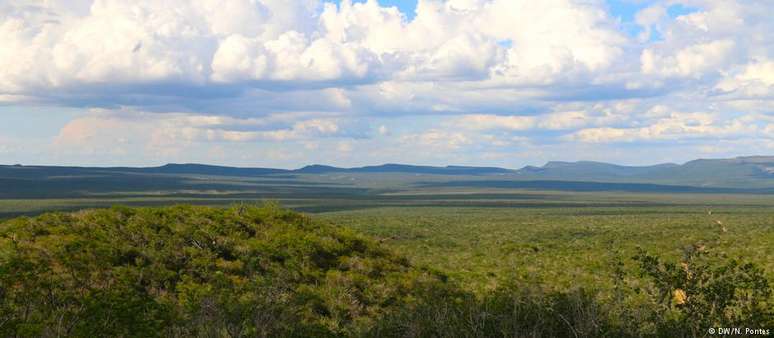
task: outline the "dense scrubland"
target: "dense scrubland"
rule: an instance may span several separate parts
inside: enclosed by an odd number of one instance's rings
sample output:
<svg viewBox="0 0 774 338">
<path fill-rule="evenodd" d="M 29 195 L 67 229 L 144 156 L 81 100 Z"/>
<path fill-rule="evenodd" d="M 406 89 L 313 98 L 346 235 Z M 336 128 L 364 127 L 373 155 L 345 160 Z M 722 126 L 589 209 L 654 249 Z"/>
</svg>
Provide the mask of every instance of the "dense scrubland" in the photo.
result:
<svg viewBox="0 0 774 338">
<path fill-rule="evenodd" d="M 507 274 L 543 281 L 559 289 L 564 289 L 580 284 L 610 287 L 614 263 L 622 259 L 628 271 L 634 272 L 635 262 L 628 260 L 641 248 L 671 260 L 681 260 L 686 249 L 694 245 L 701 245 L 733 258 L 753 262 L 764 268 L 769 279 L 774 279 L 774 209 L 765 206 L 721 205 L 710 206 L 652 205 L 610 206 L 580 205 L 557 206 L 542 202 L 531 207 L 401 207 L 373 208 L 321 213 L 317 217 L 355 230 L 381 240 L 383 244 L 410 258 L 412 262 L 435 267 L 444 271 L 470 288 L 477 290 L 489 288 Z"/>
<path fill-rule="evenodd" d="M 184 206 L 157 208 L 118 207 L 17 218 L 0 223 L 0 336 L 94 336 L 249 337 L 253 336 L 452 337 L 549 337 L 704 336 L 711 326 L 774 328 L 771 270 L 772 212 L 762 209 L 697 210 L 693 209 L 542 209 L 422 208 L 354 210 L 308 216 L 273 205 L 251 206 L 238 204 L 227 208 Z"/>
</svg>

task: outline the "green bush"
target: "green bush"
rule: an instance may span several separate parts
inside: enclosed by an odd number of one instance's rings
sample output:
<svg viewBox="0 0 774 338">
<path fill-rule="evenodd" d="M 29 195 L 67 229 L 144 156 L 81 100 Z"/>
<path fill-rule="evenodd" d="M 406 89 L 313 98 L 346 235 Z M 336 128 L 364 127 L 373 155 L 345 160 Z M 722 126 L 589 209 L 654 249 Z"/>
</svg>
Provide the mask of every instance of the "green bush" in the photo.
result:
<svg viewBox="0 0 774 338">
<path fill-rule="evenodd" d="M 613 325 L 606 308 L 597 301 L 596 293 L 581 289 L 564 292 L 545 292 L 512 284 L 499 288 L 480 297 L 456 294 L 451 296 L 447 293 L 440 294 L 433 292 L 426 293 L 421 301 L 407 306 L 381 320 L 369 336 L 376 337 L 601 337 L 624 337 L 628 335 L 625 329 Z"/>
<path fill-rule="evenodd" d="M 336 336 L 353 334 L 369 326 L 387 310 L 413 298 L 415 288 L 425 284 L 443 284 L 439 275 L 412 267 L 406 260 L 345 229 L 334 227 L 273 205 L 260 207 L 236 206 L 226 209 L 185 206 L 134 209 L 118 207 L 110 209 L 85 211 L 72 214 L 55 213 L 33 218 L 21 218 L 2 223 L 0 230 L 0 336 L 228 336 L 232 337 L 263 336 Z"/>
<path fill-rule="evenodd" d="M 708 329 L 714 327 L 730 327 L 769 328 L 774 327 L 774 303 L 771 298 L 772 291 L 762 269 L 750 263 L 741 263 L 734 259 L 711 253 L 702 245 L 695 245 L 685 251 L 685 257 L 679 264 L 674 262 L 664 262 L 658 257 L 641 250 L 634 258 L 639 263 L 642 276 L 650 280 L 652 284 L 649 294 L 654 306 L 653 320 L 659 322 L 658 331 L 659 336 L 704 336 Z"/>
<path fill-rule="evenodd" d="M 509 279 L 495 289 L 477 297 L 463 293 L 436 292 L 432 290 L 421 290 L 421 300 L 402 307 L 377 323 L 370 336 L 409 337 L 705 337 L 709 328 L 723 327 L 774 328 L 774 306 L 771 289 L 761 270 L 752 264 L 742 264 L 733 259 L 700 251 L 689 252 L 684 263 L 662 262 L 660 258 L 642 251 L 633 258 L 638 263 L 643 279 L 631 285 L 623 280 L 628 277 L 620 268 L 616 277 L 620 279 L 612 297 L 603 292 L 581 288 L 563 291 L 551 290 L 544 285 Z"/>
<path fill-rule="evenodd" d="M 694 246 L 678 264 L 641 251 L 634 258 L 642 275 L 632 283 L 622 258 L 614 263 L 613 293 L 581 288 L 557 291 L 552 285 L 504 276 L 496 288 L 475 295 L 432 270 L 418 268 L 369 239 L 271 204 L 259 207 L 238 205 L 226 209 L 186 206 L 159 208 L 115 208 L 71 213 L 52 213 L 33 218 L 20 218 L 0 223 L 0 336 L 6 337 L 155 337 L 642 337 L 703 337 L 710 326 L 768 328 L 774 326 L 771 288 L 760 268 Z"/>
</svg>

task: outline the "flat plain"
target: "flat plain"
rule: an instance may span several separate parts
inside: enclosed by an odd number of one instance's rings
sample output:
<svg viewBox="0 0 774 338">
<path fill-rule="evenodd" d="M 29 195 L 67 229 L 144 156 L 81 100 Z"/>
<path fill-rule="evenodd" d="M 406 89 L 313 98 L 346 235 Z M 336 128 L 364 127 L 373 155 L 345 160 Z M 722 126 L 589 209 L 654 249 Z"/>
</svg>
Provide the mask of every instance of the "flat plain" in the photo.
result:
<svg viewBox="0 0 774 338">
<path fill-rule="evenodd" d="M 603 288 L 611 286 L 614 262 L 621 259 L 627 268 L 633 268 L 631 258 L 638 248 L 679 259 L 686 247 L 700 243 L 728 256 L 758 263 L 774 280 L 774 225 L 774 195 L 724 194 L 608 192 L 585 192 L 469 187 L 408 188 L 386 180 L 378 181 L 379 188 L 341 187 L 311 176 L 302 178 L 289 187 L 284 184 L 251 186 L 251 191 L 197 191 L 183 190 L 158 192 L 138 191 L 102 192 L 96 196 L 91 195 L 61 198 L 0 199 L 0 219 L 53 211 L 68 211 L 117 205 L 152 206 L 183 204 L 222 206 L 237 204 L 259 204 L 266 201 L 277 201 L 282 205 L 371 236 L 418 264 L 439 270 L 474 292 L 492 288 L 505 279 L 516 278 L 530 279 L 551 288 L 566 288 L 578 284 Z"/>
<path fill-rule="evenodd" d="M 107 226 L 123 213 L 145 215 L 133 221 L 152 234 L 160 223 L 177 230 L 181 225 L 201 234 L 195 227 L 216 224 L 206 221 L 249 210 L 258 214 L 286 214 L 278 209 L 251 208 L 269 202 L 307 214 L 312 221 L 364 238 L 378 253 L 383 248 L 402 265 L 413 267 L 396 284 L 411 292 L 392 305 L 391 316 L 367 315 L 331 289 L 339 282 L 313 282 L 294 291 L 302 307 L 286 304 L 281 308 L 293 313 L 306 313 L 336 335 L 363 336 L 363 330 L 394 330 L 393 337 L 415 329 L 431 336 L 459 336 L 504 335 L 532 330 L 534 336 L 673 336 L 677 331 L 690 335 L 705 332 L 707 326 L 741 319 L 740 323 L 771 324 L 771 293 L 767 293 L 774 273 L 774 193 L 750 187 L 668 185 L 663 183 L 531 180 L 512 173 L 468 174 L 425 173 L 426 168 L 409 168 L 417 172 L 318 172 L 316 167 L 301 173 L 245 172 L 241 169 L 206 168 L 205 172 L 155 173 L 160 170 L 5 167 L 0 173 L 0 221 L 49 213 L 121 206 L 203 205 L 228 208 L 111 209 L 44 216 L 1 223 L 7 242 L 16 240 L 15 224 L 49 224 L 52 229 L 59 227 L 58 219 L 81 219 L 87 226 Z M 298 234 L 285 238 L 301 246 L 291 249 L 278 237 L 276 247 L 299 253 L 315 250 L 337 257 L 324 243 L 305 243 L 314 234 Z M 312 274 L 332 278 L 377 264 L 330 265 L 344 270 Z M 377 290 L 390 281 L 369 273 L 353 279 L 372 278 L 373 285 L 362 290 Z M 414 276 L 442 282 L 427 290 L 413 284 Z M 316 296 L 324 305 L 309 301 L 305 289 L 309 284 L 322 288 Z M 688 293 L 690 307 L 676 297 L 683 287 Z M 89 215 L 111 215 L 102 222 L 87 221 Z M 305 269 L 296 267 L 279 269 L 293 275 Z M 189 220 L 192 224 L 175 223 L 174 216 Z M 34 229 L 29 236 L 50 233 Z M 91 244 L 105 246 L 106 237 Z M 348 286 L 338 290 L 347 295 L 352 289 Z M 201 249 L 195 240 L 190 253 Z M 298 256 L 299 262 L 318 256 Z M 367 320 L 363 327 L 351 318 Z M 718 304 L 729 310 L 713 312 Z M 168 257 L 149 252 L 148 257 Z M 428 315 L 438 320 L 423 321 Z"/>
<path fill-rule="evenodd" d="M 284 206 L 372 236 L 419 264 L 439 270 L 472 290 L 485 290 L 508 278 L 527 278 L 540 280 L 542 285 L 559 288 L 580 284 L 598 287 L 610 286 L 613 261 L 621 261 L 629 268 L 637 247 L 677 259 L 688 246 L 704 245 L 731 257 L 753 261 L 764 267 L 768 276 L 774 275 L 774 193 L 751 193 L 723 188 L 720 172 L 727 172 L 726 177 L 751 177 L 747 187 L 766 186 L 770 180 L 736 173 L 756 169 L 759 160 L 697 161 L 683 167 L 703 165 L 702 170 L 691 169 L 707 183 L 700 186 L 671 185 L 656 176 L 631 183 L 624 182 L 624 175 L 611 182 L 600 182 L 595 177 L 617 170 L 632 176 L 632 168 L 580 163 L 517 171 L 487 168 L 453 167 L 424 167 L 389 165 L 351 170 L 312 165 L 295 171 L 184 165 L 171 165 L 153 168 L 0 167 L 0 219 L 58 211 L 68 211 L 117 205 L 138 206 L 158 206 L 180 204 L 223 206 L 277 201 Z M 556 178 L 569 175 L 569 181 Z"/>
</svg>

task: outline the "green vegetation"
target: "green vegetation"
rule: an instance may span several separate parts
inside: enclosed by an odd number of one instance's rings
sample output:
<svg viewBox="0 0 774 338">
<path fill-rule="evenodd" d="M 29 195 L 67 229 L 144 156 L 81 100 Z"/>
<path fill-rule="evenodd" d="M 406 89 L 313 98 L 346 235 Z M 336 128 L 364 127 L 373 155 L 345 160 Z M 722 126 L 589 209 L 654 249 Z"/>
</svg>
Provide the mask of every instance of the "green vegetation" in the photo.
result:
<svg viewBox="0 0 774 338">
<path fill-rule="evenodd" d="M 0 336 L 94 336 L 249 337 L 253 336 L 454 337 L 498 336 L 509 337 L 550 337 L 703 336 L 708 325 L 772 328 L 774 301 L 767 278 L 771 241 L 771 213 L 760 208 L 715 210 L 712 217 L 721 218 L 728 231 L 705 224 L 709 220 L 688 209 L 545 208 L 541 209 L 415 208 L 344 211 L 309 217 L 270 204 L 259 207 L 237 205 L 227 208 L 181 206 L 162 208 L 113 208 L 19 218 L 0 223 Z M 745 231 L 764 240 L 762 244 L 733 243 L 746 238 Z M 355 228 L 376 236 L 374 241 L 347 229 Z M 747 262 L 758 249 L 765 255 Z"/>
<path fill-rule="evenodd" d="M 774 198 L 768 157 L 634 168 L 587 162 L 556 163 L 514 171 L 495 168 L 386 166 L 347 169 L 313 166 L 294 171 L 188 165 L 171 165 L 155 168 L 0 167 L 0 336 L 108 336 L 231 337 L 276 336 L 425 337 L 548 337 L 705 336 L 708 326 L 774 328 L 770 282 L 774 277 Z M 259 208 L 244 205 L 272 199 L 309 217 L 270 204 Z M 105 208 L 118 204 L 128 207 L 82 211 L 87 208 Z"/>
<path fill-rule="evenodd" d="M 679 265 L 671 262 L 661 262 L 658 257 L 641 251 L 635 258 L 640 264 L 641 274 L 651 279 L 653 283 L 651 298 L 657 300 L 655 314 L 664 324 L 657 327 L 659 335 L 666 336 L 673 332 L 688 332 L 693 336 L 703 335 L 706 328 L 717 327 L 719 323 L 732 327 L 770 327 L 774 322 L 774 302 L 772 302 L 772 290 L 761 269 L 750 263 L 740 263 L 735 260 L 722 260 L 707 254 L 704 246 L 699 245 L 686 250 L 685 257 Z"/>
<path fill-rule="evenodd" d="M 515 275 L 560 290 L 580 285 L 606 289 L 612 289 L 613 262 L 624 259 L 627 273 L 635 273 L 636 262 L 629 260 L 641 248 L 672 260 L 680 259 L 686 247 L 699 243 L 738 260 L 754 262 L 764 268 L 768 278 L 774 280 L 774 213 L 771 208 L 738 206 L 657 206 L 597 207 L 592 204 L 581 207 L 556 207 L 548 202 L 528 207 L 515 208 L 449 207 L 422 207 L 378 208 L 322 213 L 320 217 L 382 240 L 384 244 L 407 256 L 415 263 L 436 267 L 469 288 L 475 290 L 492 289 L 504 276 Z M 726 232 L 716 222 L 722 222 Z"/>
<path fill-rule="evenodd" d="M 139 209 L 121 208 L 87 211 L 71 214 L 48 214 L 35 218 L 22 218 L 5 222 L 0 229 L 0 336 L 156 336 L 213 336 L 338 335 L 347 334 L 368 326 L 384 312 L 409 298 L 426 283 L 441 283 L 438 275 L 411 267 L 407 261 L 346 230 L 317 222 L 299 214 L 271 206 L 221 209 L 182 206 L 162 209 Z"/>
</svg>

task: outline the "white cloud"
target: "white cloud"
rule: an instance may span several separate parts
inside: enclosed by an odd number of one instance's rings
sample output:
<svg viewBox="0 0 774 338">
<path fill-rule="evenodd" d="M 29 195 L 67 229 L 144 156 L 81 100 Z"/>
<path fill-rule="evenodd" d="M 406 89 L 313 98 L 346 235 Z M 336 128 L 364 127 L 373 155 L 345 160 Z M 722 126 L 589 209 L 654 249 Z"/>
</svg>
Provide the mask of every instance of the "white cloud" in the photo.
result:
<svg viewBox="0 0 774 338">
<path fill-rule="evenodd" d="M 732 40 L 719 40 L 706 43 L 701 43 L 682 48 L 672 55 L 660 55 L 652 49 L 647 49 L 643 51 L 641 58 L 643 74 L 655 74 L 668 77 L 674 76 L 700 78 L 706 73 L 712 71 L 718 71 L 720 66 L 724 65 L 728 59 L 735 45 Z"/>
<path fill-rule="evenodd" d="M 103 86 L 154 86 L 175 84 L 213 86 L 236 83 L 251 86 L 276 82 L 320 83 L 325 86 L 347 83 L 366 83 L 386 80 L 425 81 L 487 80 L 494 78 L 500 83 L 549 83 L 568 76 L 605 69 L 620 53 L 623 40 L 601 8 L 570 0 L 543 2 L 501 0 L 467 2 L 431 0 L 420 1 L 416 18 L 410 22 L 397 9 L 380 7 L 376 1 L 352 4 L 345 0 L 340 7 L 315 1 L 237 0 L 224 3 L 210 0 L 182 1 L 138 1 L 96 0 L 79 11 L 67 11 L 58 1 L 33 5 L 7 4 L 0 31 L 0 40 L 4 47 L 0 57 L 0 94 L 35 95 L 36 91 L 58 89 L 98 95 Z M 508 41 L 512 46 L 499 45 L 499 41 Z"/>
<path fill-rule="evenodd" d="M 774 85 L 774 60 L 769 60 L 762 62 L 757 62 L 746 65 L 744 72 L 738 76 L 738 80 L 749 82 L 757 82 L 762 85 L 769 86 Z"/>
<path fill-rule="evenodd" d="M 569 136 L 569 140 L 577 140 L 583 142 L 598 143 L 616 141 L 628 141 L 633 140 L 633 136 L 631 135 L 633 131 L 619 128 L 602 127 L 600 128 L 590 128 L 581 130 Z"/>
<path fill-rule="evenodd" d="M 585 112 L 579 111 L 570 111 L 566 112 L 559 112 L 546 115 L 542 118 L 539 124 L 540 127 L 546 129 L 557 130 L 572 129 L 584 126 L 590 121 L 590 117 Z"/>
<path fill-rule="evenodd" d="M 72 120 L 55 139 L 56 149 L 67 152 L 183 155 L 197 147 L 219 158 L 245 157 L 223 145 L 270 145 L 275 148 L 297 146 L 307 151 L 291 155 L 265 151 L 261 154 L 283 161 L 302 161 L 305 156 L 346 160 L 400 159 L 417 146 L 413 160 L 426 156 L 439 159 L 448 151 L 472 161 L 481 153 L 488 159 L 506 159 L 525 147 L 541 158 L 566 155 L 568 148 L 585 149 L 583 154 L 597 159 L 594 146 L 613 156 L 617 143 L 638 144 L 668 140 L 692 146 L 722 139 L 723 147 L 704 144 L 705 149 L 728 149 L 736 144 L 770 144 L 774 111 L 774 27 L 770 14 L 774 7 L 771 1 L 653 0 L 629 22 L 620 22 L 601 0 L 419 0 L 414 19 L 372 0 L 363 2 L 342 1 L 340 6 L 318 0 L 173 0 L 169 1 L 65 0 L 34 1 L 6 0 L 0 6 L 0 107 L 71 107 L 105 110 Z M 690 12 L 675 17 L 670 7 L 681 3 Z M 626 27 L 642 27 L 641 36 L 629 36 Z M 351 150 L 345 157 L 332 157 L 338 147 Z"/>
<path fill-rule="evenodd" d="M 216 143 L 223 142 L 228 143 L 294 141 L 311 140 L 318 137 L 337 136 L 341 131 L 335 119 L 302 119 L 289 124 L 280 117 L 272 116 L 264 118 L 240 119 L 218 116 L 206 116 L 177 113 L 157 114 L 128 111 L 111 111 L 97 110 L 89 114 L 72 120 L 63 127 L 53 141 L 53 147 L 59 151 L 84 154 L 119 155 L 128 155 L 135 151 L 167 156 L 177 154 L 198 144 Z"/>
<path fill-rule="evenodd" d="M 349 140 L 345 141 L 340 141 L 335 149 L 339 152 L 345 153 L 349 153 L 353 151 L 354 147 L 353 142 Z"/>
<path fill-rule="evenodd" d="M 736 139 L 745 138 L 758 133 L 760 126 L 758 121 L 752 122 L 745 118 L 721 119 L 716 115 L 707 113 L 673 113 L 668 116 L 654 120 L 650 125 L 637 128 L 615 128 L 607 127 L 583 129 L 567 136 L 566 139 L 594 143 L 644 141 L 669 140 L 677 140 L 697 138 L 722 139 Z"/>
<path fill-rule="evenodd" d="M 459 132 L 451 132 L 435 129 L 430 129 L 420 133 L 402 135 L 398 140 L 405 145 L 409 145 L 413 147 L 420 147 L 429 151 L 437 151 L 441 150 L 446 151 L 450 151 L 460 149 L 461 147 L 472 143 L 471 139 L 463 133 Z"/>
<path fill-rule="evenodd" d="M 251 133 L 252 139 L 266 139 L 280 141 L 291 139 L 296 139 L 311 138 L 317 136 L 334 135 L 339 131 L 339 127 L 334 120 L 313 119 L 298 122 L 288 129 L 260 132 L 255 132 Z M 250 138 L 245 139 L 249 140 Z"/>
<path fill-rule="evenodd" d="M 495 129 L 514 130 L 525 130 L 533 128 L 536 124 L 536 118 L 529 116 L 503 116 L 491 115 L 478 114 L 474 115 L 466 115 L 453 122 L 461 128 L 476 130 L 491 130 Z"/>
<path fill-rule="evenodd" d="M 738 98 L 767 98 L 771 99 L 774 95 L 774 60 L 767 60 L 763 61 L 756 61 L 739 67 L 735 75 L 730 75 L 719 81 L 715 88 L 723 93 L 730 94 Z"/>
<path fill-rule="evenodd" d="M 708 74 L 725 75 L 739 65 L 745 64 L 752 60 L 770 57 L 772 53 L 771 46 L 773 37 L 767 33 L 774 29 L 774 25 L 766 13 L 770 11 L 772 4 L 767 1 L 748 1 L 744 2 L 705 0 L 661 2 L 657 5 L 644 10 L 637 15 L 647 22 L 658 22 L 656 29 L 662 38 L 644 48 L 641 54 L 641 68 L 643 73 L 667 77 L 700 78 Z M 664 19 L 663 14 L 657 20 L 649 11 L 678 3 L 682 3 L 697 10 L 670 20 Z"/>
<path fill-rule="evenodd" d="M 564 112 L 558 112 L 548 113 L 537 116 L 506 116 L 482 114 L 478 114 L 464 115 L 458 118 L 452 119 L 452 125 L 459 128 L 471 130 L 499 130 L 522 131 L 535 129 L 554 130 L 576 129 L 589 123 L 593 120 L 586 112 L 580 111 L 566 111 Z"/>
<path fill-rule="evenodd" d="M 636 23 L 644 28 L 643 32 L 641 33 L 639 37 L 641 41 L 646 41 L 651 38 L 653 27 L 656 24 L 660 29 L 660 26 L 667 14 L 666 9 L 663 4 L 657 4 L 645 8 L 637 13 L 636 12 L 635 19 Z"/>
</svg>

